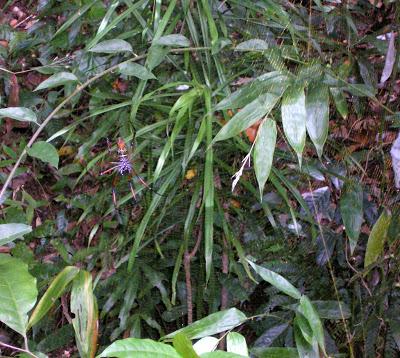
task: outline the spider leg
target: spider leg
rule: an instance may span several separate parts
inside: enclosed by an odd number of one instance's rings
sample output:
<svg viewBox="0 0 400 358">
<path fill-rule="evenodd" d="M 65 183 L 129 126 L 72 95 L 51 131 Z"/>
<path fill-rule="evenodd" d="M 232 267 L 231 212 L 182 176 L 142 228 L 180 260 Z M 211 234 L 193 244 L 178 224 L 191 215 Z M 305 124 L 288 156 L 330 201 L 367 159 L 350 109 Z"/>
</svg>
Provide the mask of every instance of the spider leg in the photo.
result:
<svg viewBox="0 0 400 358">
<path fill-rule="evenodd" d="M 118 165 L 117 165 L 115 166 L 114 166 L 100 173 L 101 176 L 106 174 L 118 168 Z"/>
<path fill-rule="evenodd" d="M 143 178 L 139 176 L 133 168 L 132 167 L 132 172 L 135 177 L 139 180 L 141 184 L 154 193 L 160 196 L 166 197 L 165 196 L 165 195 L 159 193 L 152 188 Z"/>
</svg>

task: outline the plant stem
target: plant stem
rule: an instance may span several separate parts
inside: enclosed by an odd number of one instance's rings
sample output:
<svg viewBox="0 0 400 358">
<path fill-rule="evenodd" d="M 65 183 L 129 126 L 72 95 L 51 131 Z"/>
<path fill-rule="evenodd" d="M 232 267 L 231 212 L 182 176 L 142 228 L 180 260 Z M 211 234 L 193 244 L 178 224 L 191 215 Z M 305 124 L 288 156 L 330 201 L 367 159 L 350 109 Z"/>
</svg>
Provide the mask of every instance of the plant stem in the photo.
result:
<svg viewBox="0 0 400 358">
<path fill-rule="evenodd" d="M 112 72 L 118 68 L 122 64 L 131 62 L 135 62 L 147 57 L 147 53 L 143 55 L 139 55 L 117 64 L 103 71 L 90 79 L 84 83 L 80 85 L 53 110 L 47 117 L 35 132 L 32 136 L 28 143 L 20 155 L 11 171 L 8 176 L 5 182 L 3 187 L 0 192 L 0 203 L 4 195 L 14 176 L 17 169 L 21 163 L 24 157 L 27 153 L 27 149 L 31 147 L 38 137 L 44 128 L 60 109 L 66 104 L 74 97 L 84 89 L 100 78 L 107 74 Z M 188 48 L 179 48 L 170 50 L 171 53 L 181 53 L 187 51 L 197 51 L 208 50 L 208 47 L 190 47 Z"/>
<path fill-rule="evenodd" d="M 10 345 L 7 344 L 0 341 L 0 346 L 2 346 L 16 351 L 26 353 L 33 357 L 34 358 L 40 358 L 34 354 L 27 349 L 24 349 L 20 348 Z"/>
</svg>

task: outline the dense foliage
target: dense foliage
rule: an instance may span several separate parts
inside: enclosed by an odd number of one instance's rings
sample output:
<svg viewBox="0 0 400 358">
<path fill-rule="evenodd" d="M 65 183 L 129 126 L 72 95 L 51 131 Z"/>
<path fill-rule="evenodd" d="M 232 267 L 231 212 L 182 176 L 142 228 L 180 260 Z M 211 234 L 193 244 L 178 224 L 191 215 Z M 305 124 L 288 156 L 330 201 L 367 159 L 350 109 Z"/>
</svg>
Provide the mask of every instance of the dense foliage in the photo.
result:
<svg viewBox="0 0 400 358">
<path fill-rule="evenodd" d="M 392 172 L 400 156 L 393 145 L 399 124 L 400 6 L 396 1 L 350 0 L 287 1 L 283 0 L 240 1 L 56 0 L 22 1 L 0 0 L 0 117 L 3 129 L 1 158 L 0 301 L 0 352 L 28 357 L 140 357 L 396 357 L 400 350 L 399 237 L 398 197 Z"/>
</svg>

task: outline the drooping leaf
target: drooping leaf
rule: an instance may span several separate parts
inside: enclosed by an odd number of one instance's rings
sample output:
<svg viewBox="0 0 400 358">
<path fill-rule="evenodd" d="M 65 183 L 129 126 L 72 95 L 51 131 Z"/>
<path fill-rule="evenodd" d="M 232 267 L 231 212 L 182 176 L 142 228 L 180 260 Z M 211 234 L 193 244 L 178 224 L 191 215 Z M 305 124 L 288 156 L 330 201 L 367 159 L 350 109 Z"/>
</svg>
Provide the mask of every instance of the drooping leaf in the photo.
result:
<svg viewBox="0 0 400 358">
<path fill-rule="evenodd" d="M 313 335 L 317 341 L 320 348 L 325 355 L 325 348 L 324 333 L 322 323 L 318 314 L 308 297 L 303 295 L 300 300 L 300 304 L 298 308 L 299 312 L 307 319 L 313 333 Z"/>
<path fill-rule="evenodd" d="M 247 105 L 240 111 L 231 118 L 228 123 L 224 125 L 214 138 L 214 142 L 224 140 L 232 137 L 238 134 L 252 125 L 264 116 L 266 115 L 273 109 L 279 98 L 277 95 L 270 93 L 266 93 L 261 95 L 256 99 Z"/>
<path fill-rule="evenodd" d="M 387 232 L 391 221 L 391 217 L 390 213 L 384 210 L 374 225 L 370 233 L 368 240 L 365 256 L 364 263 L 364 268 L 371 264 L 375 262 L 382 253 L 387 237 Z"/>
<path fill-rule="evenodd" d="M 75 332 L 77 347 L 82 358 L 90 358 L 94 357 L 97 349 L 98 325 L 98 312 L 96 299 L 93 294 L 92 277 L 89 272 L 81 270 L 74 279 L 71 294 L 71 311 L 75 316 L 72 321 Z"/>
<path fill-rule="evenodd" d="M 227 348 L 227 352 L 235 353 L 247 357 L 249 354 L 247 345 L 246 340 L 244 336 L 236 332 L 229 332 L 226 339 Z"/>
<path fill-rule="evenodd" d="M 254 343 L 254 347 L 268 347 L 273 344 L 274 341 L 285 332 L 289 325 L 288 323 L 280 323 L 278 324 L 273 326 L 261 334 Z"/>
<path fill-rule="evenodd" d="M 119 340 L 113 343 L 102 352 L 97 358 L 104 357 L 129 358 L 133 357 L 150 358 L 182 358 L 182 356 L 176 352 L 176 351 L 172 346 L 162 343 L 148 339 L 126 338 L 128 339 Z"/>
<path fill-rule="evenodd" d="M 20 121 L 33 122 L 37 124 L 37 118 L 35 113 L 31 110 L 27 108 L 21 107 L 7 107 L 9 108 L 4 108 L 0 109 L 0 118 L 6 117 L 7 118 L 11 118 Z"/>
<path fill-rule="evenodd" d="M 350 250 L 352 255 L 355 248 L 360 232 L 361 227 L 363 220 L 363 191 L 361 185 L 357 183 L 346 183 L 343 190 L 340 201 L 340 209 L 345 229 L 350 241 Z"/>
<path fill-rule="evenodd" d="M 35 89 L 34 91 L 36 91 L 44 89 L 52 88 L 64 85 L 69 83 L 78 82 L 78 78 L 73 74 L 68 72 L 60 72 L 53 75 L 44 81 L 39 84 Z"/>
<path fill-rule="evenodd" d="M 18 238 L 22 238 L 23 236 L 24 235 L 29 233 L 32 231 L 32 227 L 28 225 L 19 223 L 11 223 L 7 224 L 0 224 L 0 246 L 1 246 L 13 241 Z"/>
<path fill-rule="evenodd" d="M 347 119 L 348 113 L 348 107 L 346 99 L 342 90 L 338 88 L 330 88 L 330 91 L 334 100 L 337 109 L 339 113 L 343 118 L 343 119 Z"/>
<path fill-rule="evenodd" d="M 297 320 L 297 316 L 294 321 L 294 332 L 295 340 L 299 358 L 320 358 L 319 350 L 318 348 L 318 344 L 316 340 L 314 340 L 313 344 L 310 345 L 305 339 L 300 328 L 298 318 Z"/>
<path fill-rule="evenodd" d="M 390 36 L 387 53 L 386 54 L 385 63 L 384 67 L 380 81 L 380 85 L 386 82 L 390 77 L 393 70 L 394 65 L 396 61 L 396 57 L 395 38 L 395 34 L 393 30 L 390 34 Z"/>
<path fill-rule="evenodd" d="M 56 276 L 38 303 L 31 315 L 29 321 L 28 325 L 28 329 L 33 326 L 43 318 L 56 301 L 64 292 L 69 283 L 75 278 L 79 271 L 78 267 L 71 266 L 67 266 Z"/>
<path fill-rule="evenodd" d="M 134 76 L 140 79 L 145 80 L 154 79 L 156 78 L 152 72 L 150 71 L 145 67 L 139 64 L 135 63 L 124 63 L 119 66 L 119 69 L 120 73 L 129 76 Z"/>
<path fill-rule="evenodd" d="M 27 151 L 30 156 L 31 156 L 39 159 L 51 165 L 56 168 L 58 168 L 59 158 L 58 152 L 56 148 L 51 144 L 43 141 L 39 141 L 35 143 L 34 143 L 30 149 L 29 147 Z"/>
<path fill-rule="evenodd" d="M 182 333 L 178 333 L 173 339 L 173 345 L 176 350 L 182 357 L 193 358 L 197 358 L 199 357 L 195 350 L 193 348 L 191 341 L 187 338 L 185 334 Z"/>
<path fill-rule="evenodd" d="M 189 47 L 190 45 L 190 41 L 184 35 L 178 34 L 170 34 L 172 35 L 167 35 L 163 36 L 156 40 L 153 44 L 156 45 L 166 46 L 181 47 Z"/>
<path fill-rule="evenodd" d="M 297 154 L 300 166 L 302 161 L 302 153 L 305 145 L 307 116 L 304 91 L 304 87 L 294 86 L 285 92 L 282 101 L 281 109 L 282 117 L 282 123 L 285 135 L 289 143 L 296 153 Z"/>
<path fill-rule="evenodd" d="M 298 290 L 288 281 L 285 278 L 278 274 L 261 266 L 254 264 L 252 261 L 248 260 L 249 263 L 255 271 L 257 273 L 262 277 L 262 279 L 266 281 L 281 291 L 290 296 L 296 299 L 300 299 L 302 296 L 299 290 Z"/>
<path fill-rule="evenodd" d="M 307 131 L 317 151 L 318 156 L 321 158 L 323 150 L 323 147 L 327 139 L 329 123 L 329 93 L 328 88 L 325 84 L 310 85 L 307 92 L 306 101 L 307 120 L 306 125 Z"/>
<path fill-rule="evenodd" d="M 88 50 L 89 52 L 100 53 L 107 53 L 109 54 L 123 52 L 133 52 L 133 50 L 131 44 L 124 40 L 120 39 L 113 39 L 109 40 L 103 41 L 97 44 Z"/>
<path fill-rule="evenodd" d="M 231 308 L 231 309 L 220 311 L 212 314 L 189 325 L 188 326 L 166 335 L 163 339 L 168 340 L 172 338 L 179 333 L 183 333 L 190 339 L 196 339 L 212 335 L 232 329 L 241 324 L 247 319 L 244 313 L 239 310 L 235 308 Z"/>
<path fill-rule="evenodd" d="M 38 293 L 36 286 L 36 279 L 29 273 L 27 264 L 20 260 L 4 254 L 0 254 L 0 321 L 25 337 L 27 328 L 28 318 L 27 314 L 32 308 L 36 301 Z"/>
<path fill-rule="evenodd" d="M 258 130 L 258 134 L 255 145 L 254 150 L 253 157 L 254 163 L 254 167 L 259 187 L 260 194 L 260 198 L 262 198 L 263 189 L 268 178 L 272 165 L 275 148 L 277 133 L 276 124 L 274 120 L 265 120 L 260 126 Z"/>
</svg>

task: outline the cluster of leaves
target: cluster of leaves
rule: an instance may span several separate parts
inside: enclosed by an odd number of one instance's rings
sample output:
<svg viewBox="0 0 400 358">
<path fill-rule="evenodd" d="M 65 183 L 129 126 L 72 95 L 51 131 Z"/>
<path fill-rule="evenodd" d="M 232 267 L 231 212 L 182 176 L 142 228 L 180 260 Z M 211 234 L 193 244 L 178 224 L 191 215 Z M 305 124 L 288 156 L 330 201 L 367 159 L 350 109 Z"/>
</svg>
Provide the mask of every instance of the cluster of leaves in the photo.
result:
<svg viewBox="0 0 400 358">
<path fill-rule="evenodd" d="M 129 1 L 74 1 L 65 5 L 57 0 L 40 1 L 33 15 L 37 19 L 23 29 L 0 24 L 0 70 L 5 96 L 0 96 L 0 115 L 11 139 L 3 145 L 1 162 L 3 230 L 0 242 L 12 256 L 2 255 L 0 265 L 6 274 L 1 278 L 8 285 L 26 287 L 24 305 L 10 299 L 4 309 L 17 308 L 14 315 L 0 315 L 0 320 L 25 338 L 25 351 L 51 352 L 68 346 L 74 334 L 79 355 L 92 358 L 97 350 L 97 310 L 101 333 L 99 345 L 106 350 L 99 356 L 115 356 L 150 351 L 171 356 L 211 356 L 219 340 L 209 336 L 231 330 L 242 323 L 254 356 L 314 356 L 347 353 L 353 356 L 396 355 L 400 345 L 400 324 L 398 320 L 398 214 L 394 207 L 398 199 L 384 196 L 390 187 L 387 181 L 386 120 L 395 124 L 399 117 L 398 86 L 395 80 L 399 65 L 395 37 L 400 11 L 398 4 L 388 0 L 382 8 L 361 0 L 353 4 L 317 1 L 305 5 L 276 0 L 253 1 Z M 113 160 L 106 142 L 114 143 L 119 136 L 133 145 L 132 165 L 154 190 L 147 190 L 143 179 L 101 175 Z M 370 122 L 379 142 L 370 134 L 368 143 L 350 148 L 352 128 L 369 117 L 365 133 Z M 231 331 L 227 337 L 227 356 L 249 355 L 244 337 Z M 43 291 L 55 277 L 28 320 L 27 313 L 36 303 L 36 285 L 23 260 Z M 364 13 L 387 15 L 387 23 L 377 24 Z M 229 308 L 239 304 L 257 320 L 253 323 L 242 311 Z M 251 268 L 272 287 L 256 283 Z M 173 340 L 173 347 L 142 338 Z M 378 39 L 392 25 L 391 41 Z M 136 186 L 135 203 L 128 185 Z M 373 171 L 383 172 L 381 179 L 368 174 Z M 62 309 L 49 308 L 60 299 Z M 32 327 L 33 336 L 28 345 L 27 331 Z M 16 120 L 29 125 L 18 129 Z M 306 144 L 307 133 L 315 150 Z M 24 234 L 24 242 L 11 243 Z M 262 266 L 245 256 L 250 253 Z M 165 335 L 188 323 L 181 331 Z M 203 338 L 192 347 L 190 340 Z M 72 283 L 70 300 L 66 289 Z M 254 178 L 248 164 L 254 164 Z M 234 173 L 233 190 L 229 180 Z"/>
</svg>

